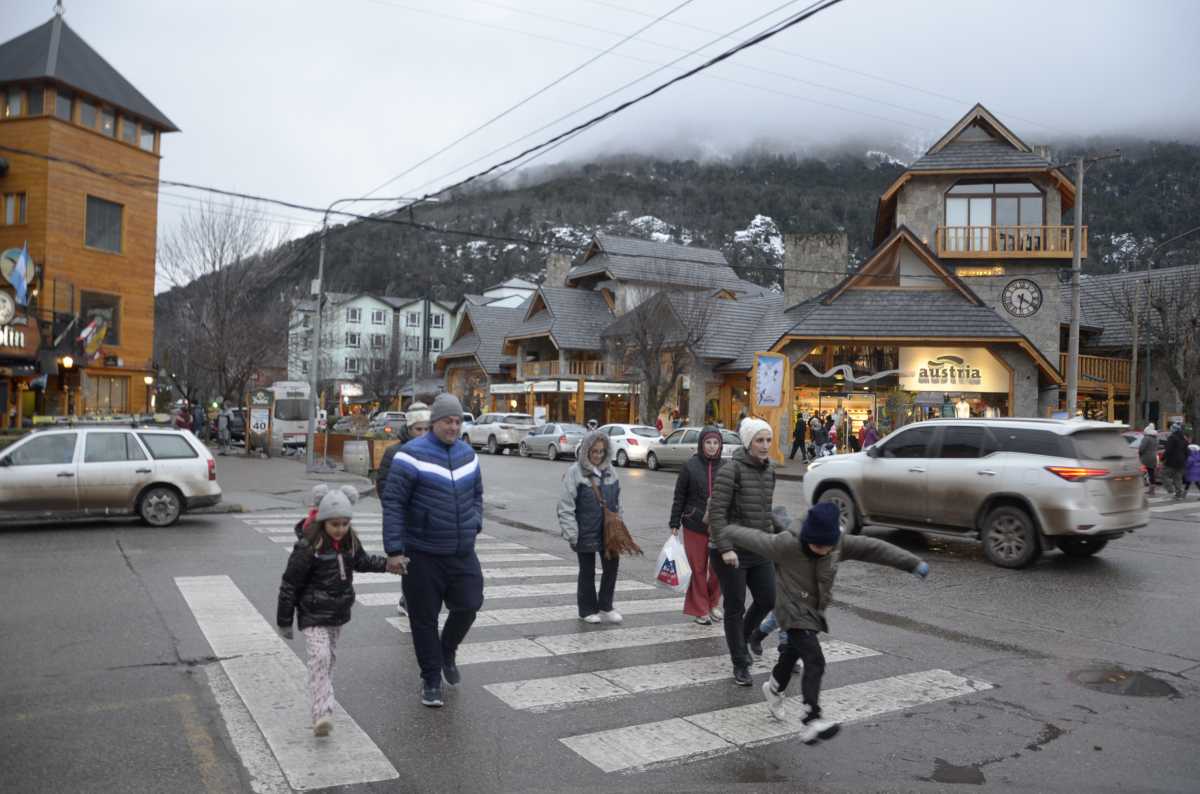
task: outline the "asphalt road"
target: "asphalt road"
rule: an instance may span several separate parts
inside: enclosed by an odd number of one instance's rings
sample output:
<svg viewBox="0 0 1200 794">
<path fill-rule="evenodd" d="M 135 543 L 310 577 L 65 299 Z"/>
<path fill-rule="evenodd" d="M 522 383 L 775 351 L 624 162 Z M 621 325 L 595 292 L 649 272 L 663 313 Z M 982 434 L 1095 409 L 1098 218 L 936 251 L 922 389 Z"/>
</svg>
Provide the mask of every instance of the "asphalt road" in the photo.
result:
<svg viewBox="0 0 1200 794">
<path fill-rule="evenodd" d="M 840 736 L 810 748 L 794 740 L 795 705 L 784 724 L 767 717 L 758 689 L 732 685 L 720 635 L 688 623 L 663 590 L 646 589 L 666 525 L 674 473 L 621 470 L 626 517 L 647 558 L 623 561 L 617 607 L 627 613 L 623 627 L 586 626 L 573 619 L 573 576 L 549 570 L 574 564 L 555 527 L 554 506 L 564 463 L 482 456 L 489 515 L 479 549 L 488 576 L 485 607 L 459 658 L 465 680 L 439 712 L 422 708 L 409 635 L 392 624 L 398 581 L 383 576 L 357 583 L 360 603 L 339 644 L 334 686 L 342 707 L 333 736 L 319 744 L 307 732 L 301 637 L 286 644 L 272 633 L 277 585 L 287 552 L 288 511 L 186 518 L 166 531 L 123 522 L 0 530 L 1 593 L 0 791 L 285 791 L 333 784 L 335 790 L 428 792 L 639 791 L 942 791 L 969 784 L 995 791 L 1195 791 L 1200 775 L 1200 642 L 1195 607 L 1200 601 L 1200 508 L 1158 513 L 1150 526 L 1081 561 L 1051 553 L 1023 572 L 988 566 L 975 546 L 868 528 L 869 533 L 901 544 L 930 561 L 929 580 L 855 563 L 841 566 L 831 618 L 824 704 L 849 718 Z M 378 501 L 360 503 L 359 528 L 367 542 L 378 537 Z M 779 482 L 777 500 L 802 515 L 799 483 Z"/>
</svg>

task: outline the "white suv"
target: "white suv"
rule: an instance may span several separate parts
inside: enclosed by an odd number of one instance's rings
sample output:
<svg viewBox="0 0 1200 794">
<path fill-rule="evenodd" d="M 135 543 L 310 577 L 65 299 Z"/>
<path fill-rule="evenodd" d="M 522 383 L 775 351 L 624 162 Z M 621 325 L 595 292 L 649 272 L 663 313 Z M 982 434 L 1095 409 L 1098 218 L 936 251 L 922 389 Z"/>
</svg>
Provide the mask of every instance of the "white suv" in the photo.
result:
<svg viewBox="0 0 1200 794">
<path fill-rule="evenodd" d="M 85 517 L 136 514 L 152 526 L 170 526 L 187 510 L 214 505 L 221 500 L 221 490 L 216 478 L 215 460 L 208 450 L 190 431 L 164 427 L 108 423 L 97 425 L 60 426 L 31 432 L 0 452 L 0 520 Z"/>
<path fill-rule="evenodd" d="M 803 477 L 803 491 L 810 505 L 824 500 L 838 505 L 844 531 L 857 534 L 865 523 L 980 538 L 986 558 L 1000 567 L 1019 568 L 1031 564 L 1043 551 L 1057 547 L 1070 556 L 1087 556 L 1100 551 L 1107 542 L 1148 523 L 1149 513 L 1136 452 L 1122 439 L 1123 426 L 1098 422 L 1027 419 L 928 420 L 899 429 L 861 453 L 819 458 Z"/>
<path fill-rule="evenodd" d="M 517 449 L 522 441 L 534 427 L 534 418 L 528 414 L 514 413 L 485 413 L 463 432 L 463 440 L 475 447 L 485 448 L 490 454 L 496 454 L 505 449 Z"/>
</svg>

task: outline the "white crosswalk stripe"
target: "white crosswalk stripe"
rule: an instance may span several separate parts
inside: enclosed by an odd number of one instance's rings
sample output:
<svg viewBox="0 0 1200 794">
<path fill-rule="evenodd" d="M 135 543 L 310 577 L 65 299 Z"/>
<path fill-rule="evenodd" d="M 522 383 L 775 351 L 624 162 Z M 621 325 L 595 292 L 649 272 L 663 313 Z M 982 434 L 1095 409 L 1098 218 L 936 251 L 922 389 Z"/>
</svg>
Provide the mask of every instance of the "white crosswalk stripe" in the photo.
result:
<svg viewBox="0 0 1200 794">
<path fill-rule="evenodd" d="M 579 569 L 575 566 L 544 566 L 534 567 L 482 568 L 482 572 L 485 579 L 511 579 L 569 577 L 574 578 L 577 574 Z M 396 575 L 382 573 L 355 573 L 353 582 L 356 588 L 361 585 L 371 585 L 384 584 L 395 586 L 399 580 Z M 490 589 L 484 593 L 490 596 Z"/>
<path fill-rule="evenodd" d="M 559 740 L 583 758 L 605 772 L 642 770 L 729 753 L 742 748 L 781 741 L 798 735 L 802 729 L 799 704 L 792 704 L 782 720 L 773 719 L 761 701 L 749 705 L 711 711 L 684 717 L 568 737 Z M 935 669 L 879 679 L 828 690 L 822 694 L 821 704 L 824 715 L 835 722 L 851 722 L 991 689 L 991 683 L 964 678 L 948 671 Z"/>
<path fill-rule="evenodd" d="M 487 685 L 483 687 L 514 709 L 538 712 L 564 708 L 582 703 L 615 699 L 653 691 L 670 691 L 729 678 L 731 668 L 728 654 L 545 678 L 528 679 Z M 825 640 L 822 644 L 827 663 L 831 663 L 879 655 L 879 652 L 860 646 L 834 640 Z M 751 673 L 768 672 L 777 660 L 778 648 L 765 647 L 763 657 L 754 662 Z M 621 603 L 621 610 L 629 614 L 629 603 Z"/>
<path fill-rule="evenodd" d="M 573 620 L 578 619 L 578 608 L 572 604 L 558 606 L 481 610 L 476 617 L 475 626 L 505 626 Z M 645 614 L 668 612 L 681 612 L 683 604 L 683 598 L 649 598 L 630 601 L 621 601 L 620 610 L 624 615 Z M 407 618 L 389 617 L 388 622 L 403 633 L 410 633 L 410 627 Z M 439 615 L 439 625 L 444 625 L 448 613 L 444 612 Z M 492 597 L 492 588 L 485 591 L 488 596 Z M 386 603 L 393 604 L 397 601 L 393 598 Z"/>
<path fill-rule="evenodd" d="M 599 628 L 579 633 L 552 635 L 506 640 L 467 642 L 458 647 L 457 664 L 462 665 L 566 655 L 634 647 L 641 647 L 723 636 L 721 626 L 702 626 L 690 623 L 632 628 Z"/>
<path fill-rule="evenodd" d="M 500 585 L 485 588 L 485 598 L 494 599 L 539 597 L 569 594 L 576 592 L 576 582 Z M 397 592 L 373 592 L 357 594 L 356 603 L 366 606 L 378 606 L 396 603 L 401 594 Z M 627 580 L 617 582 L 616 587 L 617 592 L 624 592 L 654 590 L 654 586 L 640 582 Z"/>
</svg>

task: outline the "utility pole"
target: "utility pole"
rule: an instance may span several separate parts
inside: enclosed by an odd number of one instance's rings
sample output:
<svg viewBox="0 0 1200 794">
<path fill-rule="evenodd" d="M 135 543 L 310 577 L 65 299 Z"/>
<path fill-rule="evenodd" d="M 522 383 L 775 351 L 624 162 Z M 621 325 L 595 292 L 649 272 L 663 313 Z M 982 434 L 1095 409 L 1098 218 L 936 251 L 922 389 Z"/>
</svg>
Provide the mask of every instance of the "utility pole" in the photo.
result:
<svg viewBox="0 0 1200 794">
<path fill-rule="evenodd" d="M 319 409 L 320 361 L 320 354 L 322 342 L 322 322 L 324 303 L 324 266 L 329 216 L 338 204 L 350 202 L 355 203 L 362 201 L 379 202 L 397 202 L 410 201 L 414 203 L 420 200 L 406 197 L 361 198 L 341 198 L 330 203 L 323 214 L 319 240 L 318 271 L 315 293 L 316 305 L 316 317 L 314 327 L 314 336 L 309 358 L 310 364 L 310 402 L 306 448 L 306 471 L 310 473 L 314 471 L 317 413 Z"/>
<path fill-rule="evenodd" d="M 1085 165 L 1103 160 L 1121 157 L 1118 149 L 1110 153 L 1087 158 L 1080 156 L 1075 159 L 1075 191 L 1072 274 L 1071 284 L 1072 296 L 1072 309 L 1069 338 L 1066 407 L 1069 416 L 1074 417 L 1078 400 L 1079 342 L 1081 312 L 1080 301 L 1080 282 L 1082 263 L 1082 243 L 1083 181 Z"/>
</svg>

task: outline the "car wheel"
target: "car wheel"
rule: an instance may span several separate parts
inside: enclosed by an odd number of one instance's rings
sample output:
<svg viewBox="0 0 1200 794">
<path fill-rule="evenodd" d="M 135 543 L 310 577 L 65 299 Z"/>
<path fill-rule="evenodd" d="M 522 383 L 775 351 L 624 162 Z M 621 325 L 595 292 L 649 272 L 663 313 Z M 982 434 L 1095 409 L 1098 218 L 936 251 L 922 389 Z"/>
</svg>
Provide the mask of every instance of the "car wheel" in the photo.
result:
<svg viewBox="0 0 1200 794">
<path fill-rule="evenodd" d="M 616 456 L 616 462 L 617 466 L 624 467 L 629 467 L 629 460 L 628 456 L 624 450 L 619 450 Z"/>
<path fill-rule="evenodd" d="M 547 457 L 549 461 L 556 461 L 558 457 L 558 450 L 557 445 L 549 445 L 547 452 Z"/>
<path fill-rule="evenodd" d="M 660 465 L 656 455 L 653 452 L 649 452 L 647 458 L 647 467 L 652 471 L 659 471 Z"/>
<path fill-rule="evenodd" d="M 181 515 L 183 506 L 179 493 L 169 486 L 155 486 L 146 491 L 142 496 L 139 502 L 138 511 L 140 516 L 146 524 L 156 527 L 166 527 L 175 523 Z"/>
<path fill-rule="evenodd" d="M 499 454 L 499 446 L 495 436 L 489 436 L 486 447 L 489 454 L 494 455 Z"/>
<path fill-rule="evenodd" d="M 1040 555 L 1040 542 L 1037 530 L 1030 516 L 1025 510 L 1014 506 L 1006 505 L 995 508 L 985 518 L 980 537 L 983 544 L 984 555 L 991 563 L 1000 567 L 1016 569 L 1024 567 L 1032 563 Z"/>
<path fill-rule="evenodd" d="M 1102 550 L 1107 544 L 1108 540 L 1101 538 L 1076 537 L 1060 538 L 1057 541 L 1058 548 L 1068 556 L 1075 557 L 1085 557 L 1093 555 Z"/>
<path fill-rule="evenodd" d="M 862 526 L 853 497 L 845 490 L 838 488 L 830 488 L 822 493 L 818 499 L 818 503 L 826 502 L 834 504 L 838 508 L 839 514 L 839 523 L 843 532 L 853 535 L 861 532 Z"/>
<path fill-rule="evenodd" d="M 519 446 L 519 453 L 521 457 L 526 458 L 530 457 L 531 454 L 526 443 L 522 441 Z"/>
</svg>

